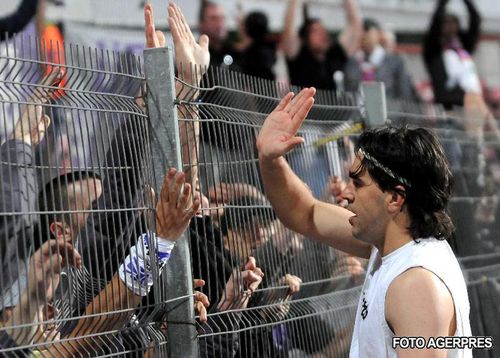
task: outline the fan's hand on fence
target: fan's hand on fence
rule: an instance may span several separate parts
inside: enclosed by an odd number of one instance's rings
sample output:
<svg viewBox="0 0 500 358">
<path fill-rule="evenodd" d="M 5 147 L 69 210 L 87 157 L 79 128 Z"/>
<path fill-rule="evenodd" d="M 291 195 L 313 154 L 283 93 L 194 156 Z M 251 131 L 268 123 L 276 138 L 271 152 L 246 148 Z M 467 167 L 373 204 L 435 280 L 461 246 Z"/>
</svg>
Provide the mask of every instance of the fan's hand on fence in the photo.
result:
<svg viewBox="0 0 500 358">
<path fill-rule="evenodd" d="M 336 204 L 343 207 L 347 207 L 348 203 L 344 195 L 346 190 L 352 190 L 352 182 L 347 183 L 338 176 L 331 176 L 328 181 L 326 185 L 326 189 L 325 189 L 327 197 L 333 197 Z"/>
<path fill-rule="evenodd" d="M 235 270 L 227 282 L 221 299 L 218 305 L 218 309 L 221 311 L 225 311 L 229 309 L 239 309 L 247 307 L 250 297 L 261 283 L 264 275 L 261 269 L 256 264 L 255 258 L 249 257 L 241 273 Z M 248 295 L 243 291 L 248 289 Z"/>
<path fill-rule="evenodd" d="M 22 105 L 21 114 L 19 119 L 16 124 L 12 137 L 25 143 L 31 145 L 37 145 L 43 140 L 46 130 L 50 126 L 51 120 L 49 116 L 43 113 L 43 106 L 49 102 L 52 96 L 58 89 L 57 85 L 59 84 L 63 76 L 63 71 L 58 68 L 54 68 L 49 74 L 45 75 L 34 91 L 32 96 L 26 100 L 29 104 Z"/>
<path fill-rule="evenodd" d="M 63 239 L 51 239 L 43 244 L 33 255 L 31 259 L 28 278 L 28 295 L 34 299 L 46 296 L 47 300 L 51 300 L 54 291 L 58 286 L 61 269 L 69 265 L 80 267 L 82 262 L 81 256 L 67 240 Z"/>
<path fill-rule="evenodd" d="M 185 173 L 179 172 L 175 169 L 171 168 L 166 175 L 164 181 L 156 208 L 156 221 L 157 235 L 168 240 L 173 241 L 177 240 L 187 228 L 191 219 L 199 209 L 200 205 L 200 200 L 198 196 L 191 202 L 191 185 L 185 182 Z"/>
<path fill-rule="evenodd" d="M 209 38 L 205 35 L 201 35 L 197 43 L 188 24 L 180 8 L 175 3 L 170 3 L 168 7 L 168 20 L 174 42 L 176 66 L 179 73 L 183 80 L 192 84 L 197 85 L 203 73 L 209 65 L 210 59 L 210 55 L 208 47 L 209 43 Z M 195 70 L 194 75 L 191 69 L 192 66 Z"/>
<path fill-rule="evenodd" d="M 304 88 L 298 95 L 294 97 L 293 93 L 288 93 L 274 110 L 266 119 L 259 133 L 257 140 L 257 146 L 260 156 L 269 159 L 275 159 L 284 155 L 297 145 L 303 143 L 303 138 L 296 136 L 297 132 L 308 114 L 314 103 L 315 88 Z"/>
<path fill-rule="evenodd" d="M 153 8 L 151 4 L 147 3 L 144 8 L 145 24 L 146 48 L 154 48 L 165 47 L 166 43 L 165 37 L 162 31 L 156 31 L 154 21 Z"/>
<path fill-rule="evenodd" d="M 354 279 L 355 279 L 361 276 L 365 271 L 361 262 L 359 259 L 353 256 L 350 255 L 346 257 L 346 263 L 348 268 L 348 272 L 350 276 Z"/>
<path fill-rule="evenodd" d="M 201 322 L 206 323 L 207 321 L 207 309 L 210 304 L 207 296 L 203 293 L 199 291 L 194 291 L 195 311 L 199 317 Z M 193 285 L 194 289 L 203 287 L 205 285 L 205 281 L 201 279 L 193 279 Z"/>
<path fill-rule="evenodd" d="M 302 283 L 302 280 L 297 276 L 290 274 L 286 274 L 284 277 L 284 284 L 289 286 L 288 295 L 289 297 L 292 296 L 300 291 L 300 287 Z"/>
</svg>

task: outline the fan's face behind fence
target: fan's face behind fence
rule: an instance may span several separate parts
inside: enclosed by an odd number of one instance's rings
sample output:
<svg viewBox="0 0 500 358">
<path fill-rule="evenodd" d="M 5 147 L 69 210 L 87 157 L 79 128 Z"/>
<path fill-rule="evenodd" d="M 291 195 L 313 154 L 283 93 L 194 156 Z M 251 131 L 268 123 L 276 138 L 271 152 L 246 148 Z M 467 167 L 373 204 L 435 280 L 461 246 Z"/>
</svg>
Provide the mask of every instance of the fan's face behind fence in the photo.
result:
<svg viewBox="0 0 500 358">
<path fill-rule="evenodd" d="M 210 39 L 211 43 L 212 42 L 218 43 L 224 41 L 227 35 L 227 31 L 224 11 L 223 7 L 215 4 L 209 4 L 205 9 L 199 24 L 200 32 L 207 35 Z"/>
<path fill-rule="evenodd" d="M 386 195 L 380 188 L 373 178 L 369 174 L 367 170 L 363 170 L 359 175 L 352 175 L 353 186 L 349 186 L 344 193 L 344 196 L 349 203 L 348 208 L 354 215 L 348 220 L 352 226 L 352 233 L 355 238 L 371 244 L 378 244 L 383 240 L 390 217 L 386 209 Z M 360 159 L 356 157 L 350 169 L 350 173 L 357 173 L 361 164 Z"/>
<path fill-rule="evenodd" d="M 56 237 L 62 233 L 57 231 L 58 227 L 70 239 L 76 240 L 76 237 L 81 228 L 84 227 L 88 218 L 89 214 L 88 210 L 92 208 L 92 203 L 100 197 L 102 193 L 102 181 L 96 178 L 86 178 L 82 180 L 76 181 L 68 186 L 68 191 L 69 209 L 74 210 L 79 212 L 70 214 L 70 224 L 66 227 L 60 222 L 51 223 L 51 232 Z"/>
</svg>

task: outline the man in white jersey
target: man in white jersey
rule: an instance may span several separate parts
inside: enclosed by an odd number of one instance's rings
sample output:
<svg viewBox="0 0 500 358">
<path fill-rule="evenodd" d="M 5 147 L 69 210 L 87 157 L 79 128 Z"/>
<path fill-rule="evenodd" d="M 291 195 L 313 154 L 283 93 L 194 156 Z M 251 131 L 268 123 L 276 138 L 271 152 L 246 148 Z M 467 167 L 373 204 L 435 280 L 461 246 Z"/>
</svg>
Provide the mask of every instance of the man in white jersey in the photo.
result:
<svg viewBox="0 0 500 358">
<path fill-rule="evenodd" d="M 451 192 L 452 176 L 442 148 L 435 136 L 425 129 L 387 128 L 366 131 L 359 137 L 356 156 L 349 173 L 355 188 L 344 194 L 349 203 L 347 209 L 317 200 L 287 164 L 284 155 L 304 140 L 296 134 L 314 102 L 315 88 L 306 88 L 295 97 L 289 92 L 266 120 L 257 139 L 260 166 L 267 195 L 281 221 L 292 230 L 351 254 L 370 259 L 365 282 L 358 306 L 350 354 L 351 357 L 471 357 L 471 351 L 466 349 L 404 349 L 392 347 L 392 337 L 411 336 L 423 337 L 426 342 L 437 336 L 470 336 L 469 305 L 465 281 L 456 259 L 445 239 L 452 233 L 453 225 L 445 210 Z"/>
</svg>

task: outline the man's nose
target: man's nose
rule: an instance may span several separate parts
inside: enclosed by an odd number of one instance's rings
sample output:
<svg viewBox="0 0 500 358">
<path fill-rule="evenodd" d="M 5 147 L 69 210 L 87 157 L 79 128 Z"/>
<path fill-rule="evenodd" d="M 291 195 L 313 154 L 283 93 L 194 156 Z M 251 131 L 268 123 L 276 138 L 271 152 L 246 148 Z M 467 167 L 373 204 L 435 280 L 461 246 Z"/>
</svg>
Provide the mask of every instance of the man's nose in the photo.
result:
<svg viewBox="0 0 500 358">
<path fill-rule="evenodd" d="M 347 200 L 348 204 L 351 205 L 354 201 L 355 200 L 354 193 L 352 191 L 348 190 L 344 190 L 344 193 L 343 191 L 342 195 L 345 200 Z"/>
</svg>

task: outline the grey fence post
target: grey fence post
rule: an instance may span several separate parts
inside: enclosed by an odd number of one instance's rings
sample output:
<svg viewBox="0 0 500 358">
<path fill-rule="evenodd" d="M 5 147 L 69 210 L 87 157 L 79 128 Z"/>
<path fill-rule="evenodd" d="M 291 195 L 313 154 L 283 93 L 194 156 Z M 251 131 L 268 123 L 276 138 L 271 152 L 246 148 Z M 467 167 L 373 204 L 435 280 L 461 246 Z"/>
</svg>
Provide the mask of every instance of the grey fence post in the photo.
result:
<svg viewBox="0 0 500 358">
<path fill-rule="evenodd" d="M 179 131 L 175 101 L 175 86 L 173 52 L 171 48 L 148 49 L 144 51 L 145 72 L 147 88 L 147 103 L 151 127 L 152 147 L 156 185 L 155 192 L 159 195 L 164 176 L 170 167 L 182 168 Z M 196 357 L 198 353 L 197 335 L 194 323 L 194 310 L 191 263 L 187 233 L 178 241 L 160 279 L 161 285 L 154 285 L 155 295 L 162 302 L 167 302 L 165 307 L 167 311 L 168 329 L 167 328 L 169 357 Z M 168 301 L 180 297 L 186 297 L 169 303 Z"/>
<path fill-rule="evenodd" d="M 379 127 L 385 125 L 387 120 L 387 109 L 385 91 L 385 87 L 384 83 L 380 82 L 374 82 L 370 83 L 363 83 L 362 88 L 364 95 L 365 103 L 365 107 L 367 114 L 367 120 L 365 124 L 367 128 Z"/>
</svg>

